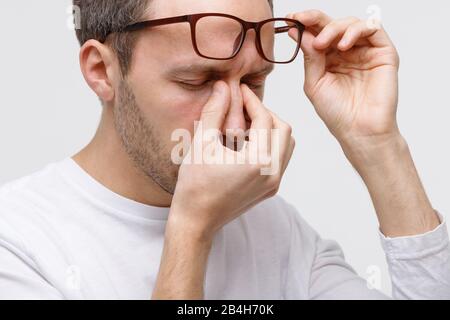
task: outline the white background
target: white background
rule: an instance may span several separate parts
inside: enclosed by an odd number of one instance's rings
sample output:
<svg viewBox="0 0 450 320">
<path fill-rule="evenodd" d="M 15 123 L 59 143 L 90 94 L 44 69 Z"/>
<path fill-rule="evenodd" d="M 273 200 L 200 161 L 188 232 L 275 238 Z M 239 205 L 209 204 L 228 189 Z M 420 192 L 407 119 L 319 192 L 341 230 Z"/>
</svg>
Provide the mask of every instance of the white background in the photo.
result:
<svg viewBox="0 0 450 320">
<path fill-rule="evenodd" d="M 100 109 L 98 101 L 85 84 L 78 67 L 78 46 L 73 33 L 67 27 L 70 1 L 55 0 L 39 1 L 0 1 L 0 184 L 31 173 L 41 168 L 46 164 L 72 155 L 89 142 L 98 124 Z M 402 59 L 399 114 L 400 127 L 411 148 L 422 179 L 434 206 L 444 214 L 450 211 L 449 189 L 450 175 L 449 169 L 450 105 L 448 100 L 450 63 L 449 55 L 450 49 L 448 18 L 450 14 L 450 2 L 441 0 L 416 1 L 316 0 L 275 0 L 276 15 L 283 16 L 290 12 L 315 8 L 320 9 L 334 17 L 356 16 L 366 18 L 374 14 L 366 11 L 373 4 L 380 9 L 384 25 L 397 45 Z M 286 199 L 294 204 L 305 218 L 325 237 L 337 240 L 343 246 L 347 259 L 362 277 L 367 277 L 370 266 L 380 267 L 382 290 L 389 294 L 390 286 L 384 255 L 379 245 L 376 217 L 367 192 L 361 180 L 348 163 L 338 145 L 317 116 L 302 91 L 303 69 L 301 55 L 296 63 L 278 68 L 268 83 L 265 104 L 293 125 L 298 146 L 280 192 Z"/>
</svg>

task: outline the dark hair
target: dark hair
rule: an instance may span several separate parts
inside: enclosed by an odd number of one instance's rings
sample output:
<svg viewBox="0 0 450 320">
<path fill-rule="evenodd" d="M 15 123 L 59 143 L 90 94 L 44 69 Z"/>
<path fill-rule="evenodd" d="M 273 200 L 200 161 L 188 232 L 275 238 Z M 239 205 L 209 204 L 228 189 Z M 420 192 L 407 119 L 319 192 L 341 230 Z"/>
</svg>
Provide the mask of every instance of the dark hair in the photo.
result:
<svg viewBox="0 0 450 320">
<path fill-rule="evenodd" d="M 76 19 L 80 24 L 76 29 L 76 35 L 81 46 L 89 40 L 93 39 L 104 42 L 110 33 L 109 41 L 118 58 L 123 75 L 127 73 L 130 67 L 135 38 L 132 33 L 113 33 L 122 29 L 128 25 L 142 19 L 151 0 L 73 0 L 73 5 L 78 9 L 74 11 L 81 16 Z M 269 4 L 273 9 L 273 0 L 268 0 Z"/>
</svg>

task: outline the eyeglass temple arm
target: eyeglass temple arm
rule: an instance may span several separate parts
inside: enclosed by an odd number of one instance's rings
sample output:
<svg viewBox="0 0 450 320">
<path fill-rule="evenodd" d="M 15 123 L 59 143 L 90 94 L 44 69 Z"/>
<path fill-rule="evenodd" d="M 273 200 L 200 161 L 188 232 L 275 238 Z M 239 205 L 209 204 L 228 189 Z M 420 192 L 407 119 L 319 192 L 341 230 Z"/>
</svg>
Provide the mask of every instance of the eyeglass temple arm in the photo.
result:
<svg viewBox="0 0 450 320">
<path fill-rule="evenodd" d="M 189 16 L 187 15 L 183 15 L 185 16 L 180 16 L 176 17 L 159 19 L 140 22 L 133 24 L 132 24 L 128 26 L 123 29 L 124 32 L 129 32 L 141 30 L 145 28 L 158 26 L 170 24 L 180 23 L 189 21 Z"/>
<path fill-rule="evenodd" d="M 279 27 L 275 28 L 275 33 L 277 34 L 287 32 L 291 31 L 289 30 L 296 27 L 294 26 L 282 26 L 284 27 Z"/>
</svg>

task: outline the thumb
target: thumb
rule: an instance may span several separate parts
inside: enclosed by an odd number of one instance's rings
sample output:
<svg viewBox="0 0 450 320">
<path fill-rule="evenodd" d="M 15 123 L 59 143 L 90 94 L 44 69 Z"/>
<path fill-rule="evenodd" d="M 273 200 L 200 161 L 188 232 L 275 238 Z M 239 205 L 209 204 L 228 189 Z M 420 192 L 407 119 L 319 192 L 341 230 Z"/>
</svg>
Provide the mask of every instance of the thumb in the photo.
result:
<svg viewBox="0 0 450 320">
<path fill-rule="evenodd" d="M 306 93 L 314 88 L 322 77 L 325 75 L 326 69 L 326 55 L 324 51 L 316 50 L 313 45 L 315 37 L 310 31 L 305 31 L 303 35 L 302 40 L 301 47 L 304 54 L 305 80 L 305 87 Z"/>
<path fill-rule="evenodd" d="M 214 85 L 212 93 L 208 101 L 203 108 L 201 114 L 200 121 L 204 130 L 215 129 L 220 130 L 222 127 L 229 109 L 231 101 L 231 95 L 229 86 L 225 82 L 221 81 L 217 81 Z"/>
</svg>

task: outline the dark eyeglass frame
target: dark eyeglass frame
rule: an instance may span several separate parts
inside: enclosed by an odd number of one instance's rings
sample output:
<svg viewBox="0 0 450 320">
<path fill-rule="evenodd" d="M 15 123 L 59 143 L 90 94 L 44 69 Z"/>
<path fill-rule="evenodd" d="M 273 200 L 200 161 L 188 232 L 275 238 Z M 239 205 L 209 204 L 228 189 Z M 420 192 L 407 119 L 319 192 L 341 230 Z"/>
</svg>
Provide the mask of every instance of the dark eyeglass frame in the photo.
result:
<svg viewBox="0 0 450 320">
<path fill-rule="evenodd" d="M 273 18 L 258 22 L 249 22 L 232 15 L 217 13 L 203 13 L 199 14 L 186 15 L 139 22 L 130 25 L 119 31 L 119 33 L 128 32 L 133 32 L 148 28 L 172 24 L 188 22 L 190 25 L 192 42 L 195 52 L 201 57 L 214 60 L 229 60 L 235 58 L 240 51 L 245 41 L 248 31 L 252 29 L 256 31 L 256 47 L 259 54 L 263 59 L 271 63 L 282 64 L 287 64 L 293 62 L 296 58 L 299 52 L 303 33 L 305 29 L 305 26 L 297 20 L 285 18 Z M 201 53 L 197 45 L 197 40 L 196 27 L 199 20 L 208 16 L 215 17 L 223 17 L 232 19 L 240 23 L 242 27 L 242 38 L 239 45 L 233 55 L 228 58 L 218 58 L 206 56 Z M 264 52 L 260 35 L 262 27 L 267 23 L 275 22 L 278 21 L 283 21 L 292 24 L 287 26 L 279 27 L 275 29 L 275 33 L 287 32 L 292 28 L 297 28 L 299 37 L 294 55 L 291 60 L 283 62 L 274 61 L 267 57 Z"/>
</svg>

